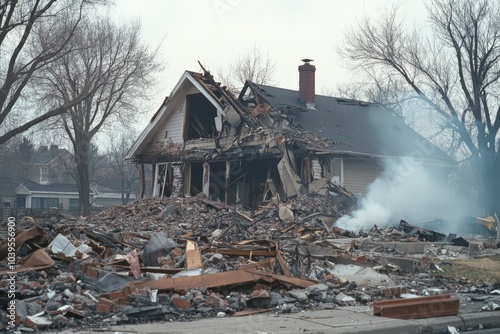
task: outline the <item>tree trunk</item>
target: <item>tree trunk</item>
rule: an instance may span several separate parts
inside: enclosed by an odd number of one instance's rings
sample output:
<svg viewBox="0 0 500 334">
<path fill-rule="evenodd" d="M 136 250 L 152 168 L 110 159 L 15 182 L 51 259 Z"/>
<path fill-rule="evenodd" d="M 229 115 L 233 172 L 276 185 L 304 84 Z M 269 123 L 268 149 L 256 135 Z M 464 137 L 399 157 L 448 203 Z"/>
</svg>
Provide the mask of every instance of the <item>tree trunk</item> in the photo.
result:
<svg viewBox="0 0 500 334">
<path fill-rule="evenodd" d="M 495 214 L 500 215 L 500 163 L 498 163 L 496 159 L 492 161 L 487 161 L 483 163 L 483 170 L 482 177 L 485 200 L 485 205 L 487 210 L 487 214 L 491 215 Z"/>
<path fill-rule="evenodd" d="M 82 139 L 73 143 L 74 148 L 75 160 L 77 166 L 79 195 L 80 203 L 80 210 L 79 214 L 87 217 L 90 213 L 90 191 L 89 168 L 89 155 L 90 141 Z"/>
</svg>

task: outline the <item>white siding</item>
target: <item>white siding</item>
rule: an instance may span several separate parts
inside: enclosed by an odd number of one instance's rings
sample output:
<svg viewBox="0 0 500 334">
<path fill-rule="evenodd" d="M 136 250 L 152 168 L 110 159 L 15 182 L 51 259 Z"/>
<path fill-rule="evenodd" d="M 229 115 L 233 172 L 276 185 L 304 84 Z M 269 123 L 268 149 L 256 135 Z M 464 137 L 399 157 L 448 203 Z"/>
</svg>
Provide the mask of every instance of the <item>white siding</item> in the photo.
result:
<svg viewBox="0 0 500 334">
<path fill-rule="evenodd" d="M 313 158 L 311 161 L 311 167 L 313 180 L 317 180 L 323 177 L 324 177 L 322 167 L 318 158 Z"/>
<path fill-rule="evenodd" d="M 366 195 L 369 185 L 382 173 L 382 168 L 377 164 L 373 161 L 359 160 L 354 160 L 344 159 L 344 168 L 343 166 L 344 174 L 344 187 L 356 195 L 360 197 Z"/>
<path fill-rule="evenodd" d="M 157 135 L 155 142 L 167 144 L 171 142 L 176 143 L 183 143 L 183 127 L 184 123 L 185 103 L 178 106 L 168 119 L 166 124 L 162 128 Z"/>
</svg>

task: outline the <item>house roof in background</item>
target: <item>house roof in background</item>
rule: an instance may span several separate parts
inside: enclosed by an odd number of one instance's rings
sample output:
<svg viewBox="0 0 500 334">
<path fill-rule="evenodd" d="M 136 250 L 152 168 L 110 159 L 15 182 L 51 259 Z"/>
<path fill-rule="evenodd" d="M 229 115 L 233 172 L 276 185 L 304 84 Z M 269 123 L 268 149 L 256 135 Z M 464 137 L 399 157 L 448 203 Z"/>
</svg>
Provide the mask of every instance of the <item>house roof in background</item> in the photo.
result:
<svg viewBox="0 0 500 334">
<path fill-rule="evenodd" d="M 33 192 L 43 192 L 64 193 L 78 193 L 78 186 L 75 184 L 52 184 L 44 185 L 28 180 L 22 182 L 22 186 L 24 186 L 28 191 Z M 90 193 L 93 193 L 92 187 Z"/>
<path fill-rule="evenodd" d="M 46 164 L 48 163 L 62 154 L 69 151 L 65 149 L 55 148 L 49 148 L 46 150 L 38 150 L 33 153 L 33 162 L 35 163 L 42 164 Z"/>
</svg>

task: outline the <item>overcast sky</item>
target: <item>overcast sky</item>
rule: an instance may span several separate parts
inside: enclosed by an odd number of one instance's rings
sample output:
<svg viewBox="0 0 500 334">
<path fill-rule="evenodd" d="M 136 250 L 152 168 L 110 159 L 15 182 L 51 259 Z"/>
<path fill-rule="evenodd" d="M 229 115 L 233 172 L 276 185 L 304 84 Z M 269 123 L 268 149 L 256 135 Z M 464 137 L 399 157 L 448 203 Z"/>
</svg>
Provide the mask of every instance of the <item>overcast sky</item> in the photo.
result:
<svg viewBox="0 0 500 334">
<path fill-rule="evenodd" d="M 352 80 L 335 50 L 342 41 L 344 31 L 365 15 L 375 18 L 383 11 L 397 2 L 393 0 L 312 0 L 305 1 L 291 0 L 177 0 L 116 0 L 116 5 L 112 12 L 121 20 L 140 19 L 144 41 L 153 47 L 161 45 L 161 56 L 167 65 L 160 79 L 160 84 L 152 104 L 148 117 L 159 107 L 164 97 L 170 94 L 184 70 L 200 71 L 198 60 L 214 74 L 221 68 L 227 67 L 241 55 L 251 52 L 254 45 L 259 46 L 262 52 L 267 52 L 276 63 L 273 79 L 278 87 L 298 89 L 298 66 L 303 58 L 313 59 L 316 67 L 316 92 L 333 91 L 337 85 Z M 425 19 L 425 8 L 422 0 L 401 0 L 399 5 L 408 23 Z M 138 127 L 141 131 L 147 121 Z"/>
</svg>

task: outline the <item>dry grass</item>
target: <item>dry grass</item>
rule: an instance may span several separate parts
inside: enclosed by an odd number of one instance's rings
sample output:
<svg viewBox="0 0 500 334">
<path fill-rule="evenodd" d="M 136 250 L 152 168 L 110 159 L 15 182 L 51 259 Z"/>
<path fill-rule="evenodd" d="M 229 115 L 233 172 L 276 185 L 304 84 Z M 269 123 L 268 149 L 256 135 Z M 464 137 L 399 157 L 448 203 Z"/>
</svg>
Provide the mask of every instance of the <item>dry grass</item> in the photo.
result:
<svg viewBox="0 0 500 334">
<path fill-rule="evenodd" d="M 445 261 L 437 264 L 444 270 L 444 273 L 438 272 L 439 275 L 458 278 L 464 277 L 472 282 L 483 283 L 500 283 L 500 256 L 495 256 L 493 257 L 488 257 L 469 259 Z M 452 265 L 446 264 L 451 263 Z"/>
</svg>

